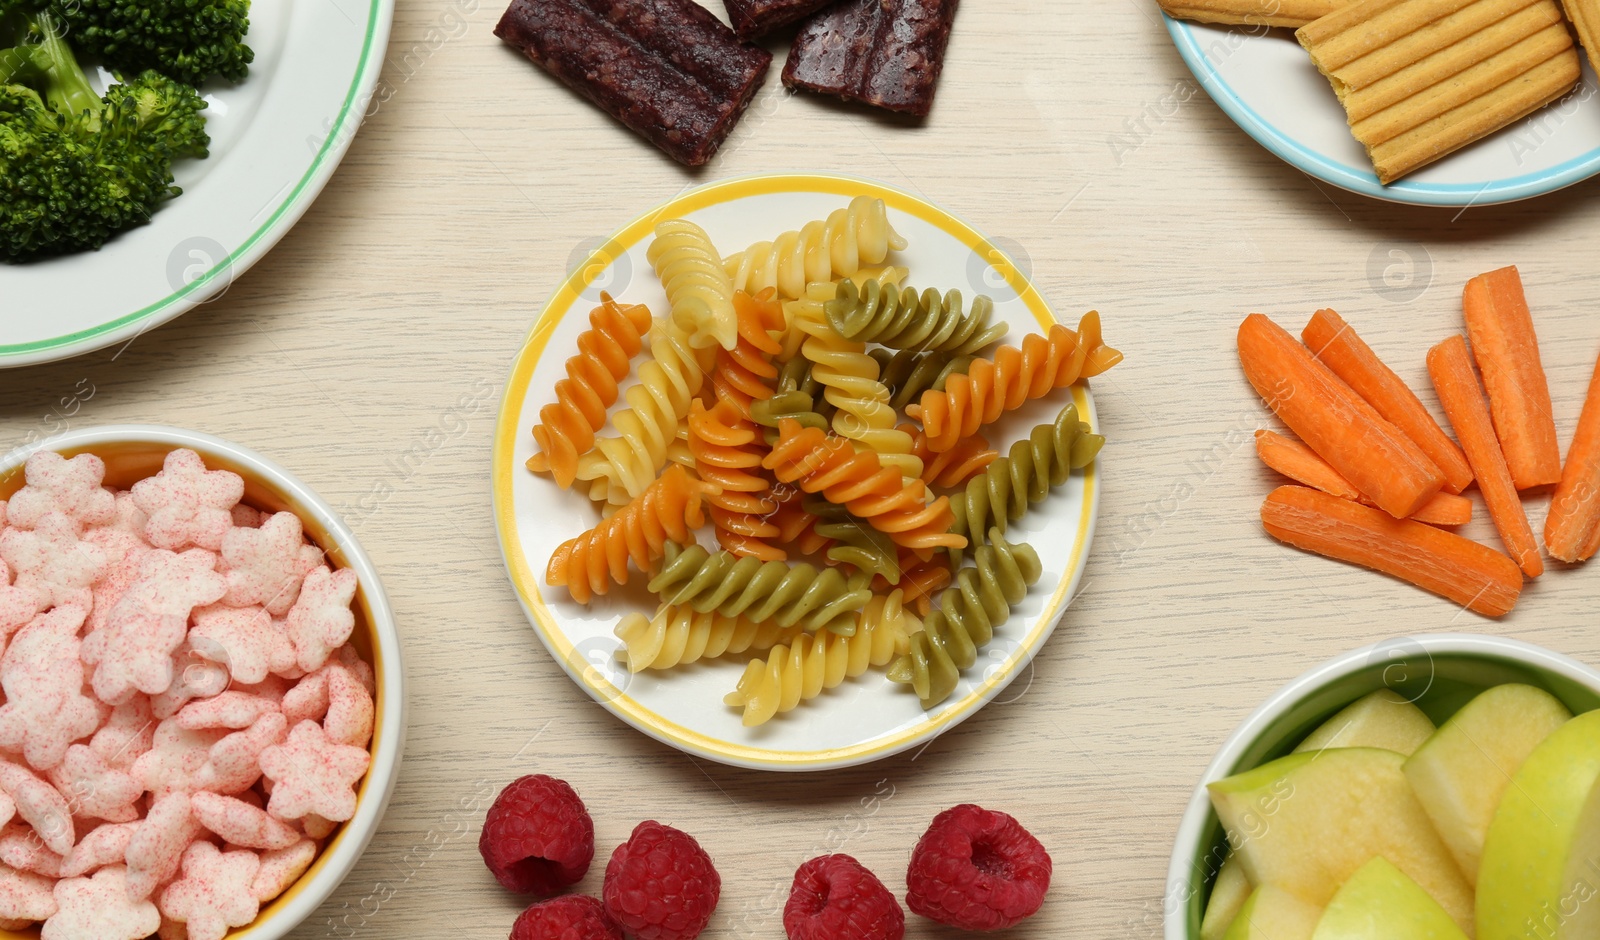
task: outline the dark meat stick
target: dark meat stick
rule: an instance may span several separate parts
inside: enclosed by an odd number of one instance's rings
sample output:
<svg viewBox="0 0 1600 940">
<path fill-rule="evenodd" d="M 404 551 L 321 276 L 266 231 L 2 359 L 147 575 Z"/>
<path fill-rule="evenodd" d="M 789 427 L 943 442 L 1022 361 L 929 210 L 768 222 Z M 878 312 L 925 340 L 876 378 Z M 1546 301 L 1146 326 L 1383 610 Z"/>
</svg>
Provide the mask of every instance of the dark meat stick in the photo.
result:
<svg viewBox="0 0 1600 940">
<path fill-rule="evenodd" d="M 783 72 L 784 85 L 857 101 L 896 112 L 925 116 L 931 111 L 958 0 L 844 0 L 809 19 L 798 33 Z"/>
</svg>

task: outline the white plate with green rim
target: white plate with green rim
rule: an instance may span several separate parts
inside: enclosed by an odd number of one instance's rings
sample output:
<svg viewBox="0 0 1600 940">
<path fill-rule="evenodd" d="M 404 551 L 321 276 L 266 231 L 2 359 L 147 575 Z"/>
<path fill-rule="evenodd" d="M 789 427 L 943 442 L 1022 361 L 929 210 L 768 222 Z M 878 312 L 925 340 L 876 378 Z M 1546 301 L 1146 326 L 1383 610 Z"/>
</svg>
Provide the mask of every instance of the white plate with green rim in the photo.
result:
<svg viewBox="0 0 1600 940">
<path fill-rule="evenodd" d="M 583 607 L 543 581 L 547 561 L 559 544 L 595 525 L 600 517 L 587 498 L 523 467 L 535 449 L 530 429 L 549 400 L 602 289 L 623 302 L 647 304 L 656 315 L 665 310 L 665 295 L 645 256 L 651 233 L 658 220 L 685 216 L 703 226 L 721 251 L 728 253 L 824 217 L 863 193 L 885 200 L 891 223 L 910 243 L 888 261 L 910 269 L 909 284 L 992 296 L 998 316 L 1011 324 L 1008 343 L 1058 320 L 1075 326 L 1089 299 L 1072 298 L 1074 309 L 1054 315 L 1011 256 L 965 222 L 911 194 L 864 179 L 816 175 L 771 175 L 716 183 L 686 193 L 630 222 L 557 287 L 514 362 L 500 411 L 493 453 L 493 496 L 497 530 L 510 579 L 536 634 L 573 680 L 603 706 L 640 731 L 690 754 L 736 766 L 773 770 L 819 770 L 867 763 L 926 743 L 990 703 L 1020 676 L 1061 619 L 1083 571 L 1094 529 L 1100 487 L 1095 464 L 1081 471 L 1008 531 L 1008 538 L 1029 542 L 1040 554 L 1044 574 L 947 701 L 925 713 L 914 694 L 873 670 L 757 728 L 743 728 L 740 712 L 721 702 L 741 676 L 747 656 L 630 675 L 613 629 L 625 612 L 654 613 L 654 602 L 636 572 L 628 585 Z M 1070 398 L 1066 390 L 1031 404 L 984 432 L 1002 452 L 1034 425 L 1050 420 Z M 1086 419 L 1099 431 L 1092 398 L 1081 383 L 1069 393 Z M 1006 698 L 1025 708 L 1026 683 Z M 1116 345 L 1114 316 L 1107 341 Z"/>
<path fill-rule="evenodd" d="M 260 0 L 252 5 L 248 42 L 257 55 L 246 80 L 234 86 L 220 81 L 204 86 L 212 154 L 205 160 L 181 160 L 173 169 L 184 194 L 163 204 L 148 224 L 120 233 L 99 250 L 0 267 L 0 368 L 57 360 L 125 342 L 224 292 L 233 279 L 261 258 L 297 222 L 333 174 L 365 116 L 381 68 L 393 14 L 393 0 Z"/>
</svg>

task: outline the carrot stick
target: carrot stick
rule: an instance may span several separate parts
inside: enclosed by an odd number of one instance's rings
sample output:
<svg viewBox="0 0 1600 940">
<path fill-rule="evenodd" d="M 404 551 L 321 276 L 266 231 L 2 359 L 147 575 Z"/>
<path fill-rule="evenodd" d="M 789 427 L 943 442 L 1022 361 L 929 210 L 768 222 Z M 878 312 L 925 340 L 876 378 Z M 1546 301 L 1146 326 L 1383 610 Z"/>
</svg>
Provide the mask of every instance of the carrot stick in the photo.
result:
<svg viewBox="0 0 1600 940">
<path fill-rule="evenodd" d="M 1556 483 L 1562 478 L 1561 459 L 1546 377 L 1541 363 L 1536 336 L 1517 267 L 1510 266 L 1471 279 L 1464 290 L 1463 305 L 1467 330 L 1488 397 L 1495 430 L 1512 478 L 1518 490 Z"/>
<path fill-rule="evenodd" d="M 1448 598 L 1480 614 L 1497 618 L 1513 609 L 1522 588 L 1522 577 L 1515 563 L 1492 548 L 1438 528 L 1410 520 L 1397 520 L 1378 510 L 1303 487 L 1286 485 L 1269 494 L 1261 509 L 1262 523 L 1270 535 L 1298 548 L 1386 573 Z"/>
<path fill-rule="evenodd" d="M 1239 357 L 1248 380 L 1265 401 L 1304 442 L 1354 486 L 1384 510 L 1399 519 L 1410 515 L 1437 493 L 1443 483 L 1443 474 L 1403 433 L 1358 396 L 1284 330 L 1262 314 L 1250 314 L 1238 330 Z"/>
<path fill-rule="evenodd" d="M 1351 327 L 1332 309 L 1324 309 L 1315 313 L 1302 333 L 1304 343 L 1314 356 L 1406 435 L 1443 473 L 1447 491 L 1460 494 L 1472 481 L 1472 472 L 1461 450 L 1446 434 L 1418 398 L 1400 377 L 1385 365 Z"/>
<path fill-rule="evenodd" d="M 1583 560 L 1595 553 L 1594 545 L 1600 542 L 1600 362 L 1596 363 L 1576 431 L 1568 451 L 1561 481 L 1553 497 L 1544 532 L 1546 547 L 1553 557 L 1568 562 Z"/>
<path fill-rule="evenodd" d="M 1256 433 L 1257 454 L 1265 465 L 1286 477 L 1331 495 L 1372 505 L 1371 501 L 1361 494 L 1329 465 L 1303 444 L 1267 429 L 1259 429 Z M 1470 499 L 1450 493 L 1439 492 L 1409 518 L 1435 525 L 1458 526 L 1471 521 L 1472 505 Z"/>
<path fill-rule="evenodd" d="M 1459 334 L 1429 349 L 1427 365 L 1438 396 L 1453 426 L 1474 473 L 1493 522 L 1509 554 L 1530 578 L 1543 574 L 1543 564 L 1523 507 L 1508 469 L 1506 459 L 1497 443 L 1487 404 L 1474 374 L 1466 343 Z"/>
</svg>

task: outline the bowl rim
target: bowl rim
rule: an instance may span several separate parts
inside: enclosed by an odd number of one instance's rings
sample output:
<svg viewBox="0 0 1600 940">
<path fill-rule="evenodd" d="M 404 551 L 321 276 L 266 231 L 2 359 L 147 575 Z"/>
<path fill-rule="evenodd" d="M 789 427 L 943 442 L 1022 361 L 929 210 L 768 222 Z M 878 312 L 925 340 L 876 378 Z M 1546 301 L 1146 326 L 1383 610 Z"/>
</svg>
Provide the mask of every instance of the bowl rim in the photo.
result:
<svg viewBox="0 0 1600 940">
<path fill-rule="evenodd" d="M 1195 886 L 1191 872 L 1200 841 L 1206 835 L 1213 812 L 1206 785 L 1227 775 L 1236 762 L 1280 716 L 1321 688 L 1369 668 L 1399 652 L 1422 652 L 1431 657 L 1460 655 L 1495 658 L 1561 675 L 1600 694 L 1600 672 L 1566 655 L 1527 642 L 1494 635 L 1441 633 L 1393 637 L 1342 653 L 1305 672 L 1281 687 L 1245 718 L 1227 738 L 1207 766 L 1190 797 L 1176 835 L 1162 901 L 1165 940 L 1199 940 L 1188 933 L 1188 901 L 1203 885 Z"/>
<path fill-rule="evenodd" d="M 203 455 L 221 455 L 256 473 L 284 495 L 298 513 L 311 517 L 339 546 L 347 568 L 354 570 L 372 616 L 377 668 L 382 670 L 386 693 L 379 719 L 379 734 L 371 745 L 372 760 L 363 798 L 337 838 L 318 855 L 323 867 L 273 916 L 229 931 L 229 940 L 280 940 L 310 917 L 348 876 L 377 831 L 397 780 L 404 747 L 407 716 L 402 649 L 393 613 L 376 569 L 351 530 L 334 509 L 292 473 L 254 450 L 209 433 L 156 424 L 106 424 L 70 430 L 13 448 L 0 457 L 0 478 L 20 468 L 31 454 L 44 450 L 92 450 L 96 445 L 149 443 L 176 448 L 189 448 Z"/>
</svg>

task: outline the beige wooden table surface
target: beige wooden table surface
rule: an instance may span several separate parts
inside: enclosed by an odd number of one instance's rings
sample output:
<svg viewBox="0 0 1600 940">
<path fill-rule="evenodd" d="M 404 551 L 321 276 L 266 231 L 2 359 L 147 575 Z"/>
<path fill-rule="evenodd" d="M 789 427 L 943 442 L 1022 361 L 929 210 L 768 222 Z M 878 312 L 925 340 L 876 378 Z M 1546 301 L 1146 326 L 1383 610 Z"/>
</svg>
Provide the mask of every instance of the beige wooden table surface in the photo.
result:
<svg viewBox="0 0 1600 940">
<path fill-rule="evenodd" d="M 1018 815 L 1051 849 L 1057 872 L 1042 913 L 1007 937 L 1155 939 L 1174 828 L 1198 776 L 1230 729 L 1279 685 L 1332 655 L 1399 634 L 1449 630 L 1506 633 L 1600 665 L 1595 612 L 1600 569 L 1555 570 L 1529 588 L 1515 614 L 1496 624 L 1400 583 L 1286 549 L 1262 534 L 1256 510 L 1275 481 L 1256 465 L 1249 432 L 1268 422 L 1236 366 L 1232 335 L 1244 312 L 1267 311 L 1297 329 L 1318 306 L 1334 306 L 1421 392 L 1424 351 L 1460 325 L 1460 287 L 1469 276 L 1508 263 L 1520 264 L 1535 311 L 1564 449 L 1600 342 L 1593 236 L 1600 186 L 1592 182 L 1530 203 L 1462 212 L 1389 206 L 1320 186 L 1248 140 L 1194 85 L 1151 5 L 1133 0 L 969 0 L 960 11 L 934 116 L 916 127 L 784 91 L 774 75 L 713 165 L 698 174 L 682 170 L 495 40 L 498 0 L 401 0 L 383 76 L 389 93 L 304 221 L 222 298 L 111 352 L 0 374 L 0 445 L 57 424 L 56 401 L 87 385 L 95 393 L 68 425 L 144 420 L 202 429 L 256 448 L 284 464 L 339 507 L 386 483 L 393 495 L 349 518 L 383 576 L 406 641 L 411 725 L 401 777 L 380 833 L 343 887 L 293 937 L 504 937 L 521 904 L 492 883 L 474 845 L 487 795 L 521 773 L 544 771 L 573 781 L 597 818 L 598 862 L 580 888 L 598 892 L 604 860 L 637 820 L 653 817 L 693 832 L 717 860 L 725 890 L 708 938 L 782 937 L 781 906 L 797 864 L 829 848 L 853 853 L 900 892 L 909 849 L 935 811 L 969 799 Z M 629 729 L 579 692 L 537 642 L 505 579 L 489 511 L 490 437 L 499 393 L 524 332 L 575 256 L 648 207 L 702 181 L 777 170 L 849 171 L 923 194 L 1007 243 L 1063 319 L 1096 306 L 1128 361 L 1093 385 L 1106 435 L 1099 533 L 1079 597 L 1031 670 L 998 702 L 923 750 L 846 772 L 787 777 L 696 762 Z M 449 432 L 407 479 L 390 461 L 441 427 Z M 909 938 L 956 936 L 912 916 Z"/>
</svg>

